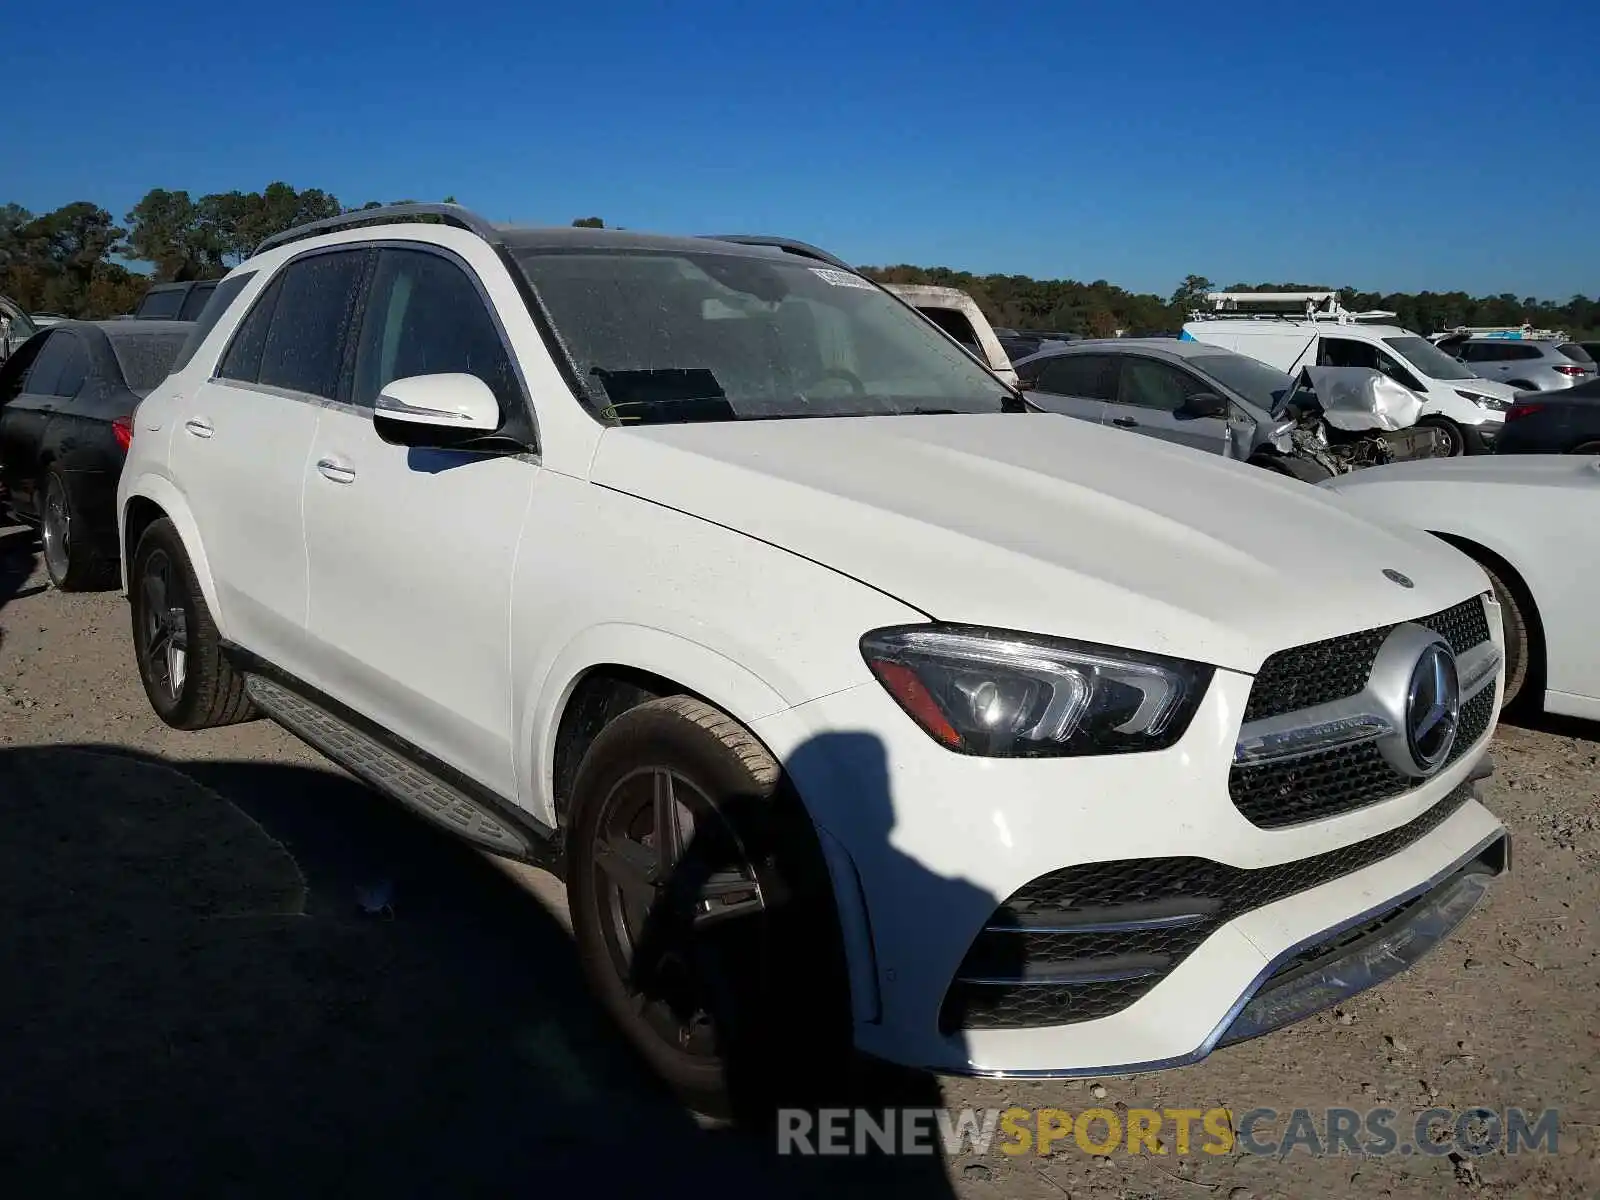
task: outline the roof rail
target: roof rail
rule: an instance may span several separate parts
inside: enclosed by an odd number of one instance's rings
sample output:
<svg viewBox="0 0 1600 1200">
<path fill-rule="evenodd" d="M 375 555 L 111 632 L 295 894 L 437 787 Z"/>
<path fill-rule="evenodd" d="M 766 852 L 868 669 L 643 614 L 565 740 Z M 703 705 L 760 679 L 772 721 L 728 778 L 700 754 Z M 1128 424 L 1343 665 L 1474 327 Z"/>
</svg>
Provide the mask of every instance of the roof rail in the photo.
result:
<svg viewBox="0 0 1600 1200">
<path fill-rule="evenodd" d="M 258 255 L 270 249 L 301 239 L 373 222 L 391 222 L 424 216 L 435 216 L 444 223 L 469 231 L 489 242 L 497 241 L 500 232 L 490 222 L 463 206 L 447 203 L 404 203 L 356 210 L 293 227 L 265 239 L 255 249 L 252 255 Z"/>
<path fill-rule="evenodd" d="M 737 234 L 720 235 L 697 235 L 706 240 L 716 240 L 746 245 L 775 247 L 798 256 L 810 258 L 853 273 L 855 268 L 833 255 L 817 247 L 796 240 L 774 236 Z"/>
<path fill-rule="evenodd" d="M 1533 327 L 1530 322 L 1514 326 L 1494 326 L 1478 327 L 1458 326 L 1435 336 L 1440 338 L 1461 336 L 1478 337 L 1500 340 L 1566 340 L 1566 332 Z"/>
</svg>

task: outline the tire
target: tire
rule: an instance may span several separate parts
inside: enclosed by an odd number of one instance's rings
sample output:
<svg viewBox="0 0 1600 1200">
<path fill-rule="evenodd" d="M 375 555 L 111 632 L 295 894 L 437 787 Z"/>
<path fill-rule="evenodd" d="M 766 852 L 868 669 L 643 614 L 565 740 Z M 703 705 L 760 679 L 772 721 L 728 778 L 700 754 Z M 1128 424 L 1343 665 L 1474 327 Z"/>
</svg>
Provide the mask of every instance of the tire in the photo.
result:
<svg viewBox="0 0 1600 1200">
<path fill-rule="evenodd" d="M 1456 457 L 1467 453 L 1467 439 L 1459 425 L 1449 419 L 1441 417 L 1427 417 L 1420 420 L 1417 424 L 1441 431 L 1446 440 L 1445 448 L 1436 456 L 1445 457 Z"/>
<path fill-rule="evenodd" d="M 221 636 L 214 623 L 181 540 L 170 519 L 162 518 L 151 524 L 140 537 L 129 572 L 129 598 L 136 661 L 145 692 L 156 714 L 171 728 L 197 730 L 243 722 L 256 715 L 246 695 L 243 678 L 223 657 Z"/>
<path fill-rule="evenodd" d="M 1505 644 L 1505 681 L 1502 709 L 1508 712 L 1522 711 L 1536 704 L 1542 688 L 1530 685 L 1530 681 L 1535 674 L 1534 663 L 1537 636 L 1530 624 L 1534 616 L 1530 602 L 1523 599 L 1520 590 L 1510 586 L 1494 568 L 1479 560 L 1489 578 L 1496 600 L 1501 605 Z"/>
<path fill-rule="evenodd" d="M 46 569 L 52 585 L 62 592 L 105 590 L 117 585 L 119 573 L 117 561 L 104 559 L 86 537 L 80 535 L 89 528 L 71 488 L 69 479 L 57 466 L 47 469 L 40 511 L 40 532 Z"/>
<path fill-rule="evenodd" d="M 588 983 L 625 1036 L 689 1108 L 707 1117 L 760 1124 L 779 1103 L 800 1103 L 842 1072 L 850 1052 L 850 999 L 832 895 L 814 828 L 771 756 L 749 732 L 725 714 L 692 697 L 672 696 L 647 702 L 627 711 L 601 731 L 585 755 L 574 785 L 567 843 L 569 899 L 577 948 Z M 688 848 L 664 867 L 661 828 L 683 832 L 685 812 L 694 818 Z"/>
</svg>

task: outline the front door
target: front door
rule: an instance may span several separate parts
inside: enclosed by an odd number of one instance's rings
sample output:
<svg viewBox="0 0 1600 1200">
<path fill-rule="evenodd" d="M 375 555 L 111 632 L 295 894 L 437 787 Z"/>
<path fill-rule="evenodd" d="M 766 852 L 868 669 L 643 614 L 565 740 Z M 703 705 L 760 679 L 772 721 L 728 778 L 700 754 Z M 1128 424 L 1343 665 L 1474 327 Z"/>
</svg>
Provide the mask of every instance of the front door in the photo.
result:
<svg viewBox="0 0 1600 1200">
<path fill-rule="evenodd" d="M 1050 411 L 1097 423 L 1103 421 L 1107 401 L 1115 394 L 1117 359 L 1109 355 L 1068 353 L 1048 358 L 1030 370 L 1033 380 L 1031 396 L 1034 402 Z"/>
<path fill-rule="evenodd" d="M 380 440 L 372 421 L 372 405 L 382 386 L 400 377 L 459 372 L 477 375 L 493 389 L 507 414 L 527 405 L 498 324 L 470 268 L 445 252 L 421 247 L 380 249 L 354 347 L 352 381 L 344 402 L 324 407 L 306 466 L 305 521 L 310 573 L 309 632 L 317 663 L 310 681 L 359 713 L 503 796 L 513 797 L 509 614 L 512 576 L 518 542 L 540 468 L 530 458 L 400 447 Z"/>
<path fill-rule="evenodd" d="M 1105 406 L 1108 423 L 1216 454 L 1228 453 L 1228 427 L 1225 418 L 1218 416 L 1188 416 L 1184 409 L 1190 396 L 1216 393 L 1216 389 L 1196 376 L 1173 365 L 1154 359 L 1131 354 L 1123 357 L 1115 401 Z"/>
<path fill-rule="evenodd" d="M 35 518 L 42 516 L 41 454 L 44 449 L 46 429 L 54 417 L 70 403 L 86 381 L 89 363 L 87 351 L 79 337 L 68 330 L 51 330 L 37 349 L 30 343 L 31 368 L 25 361 L 18 364 L 26 373 L 16 382 L 21 389 L 0 408 L 0 469 L 10 490 L 12 507 Z"/>
</svg>

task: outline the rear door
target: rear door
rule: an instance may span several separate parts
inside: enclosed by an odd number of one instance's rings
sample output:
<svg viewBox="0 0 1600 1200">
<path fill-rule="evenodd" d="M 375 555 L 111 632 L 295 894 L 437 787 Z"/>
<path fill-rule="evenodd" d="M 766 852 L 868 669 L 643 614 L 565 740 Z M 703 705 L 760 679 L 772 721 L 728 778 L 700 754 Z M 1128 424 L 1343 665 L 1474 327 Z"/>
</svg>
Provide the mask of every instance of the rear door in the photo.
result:
<svg viewBox="0 0 1600 1200">
<path fill-rule="evenodd" d="M 1225 454 L 1228 449 L 1228 429 L 1226 419 L 1218 416 L 1194 417 L 1185 414 L 1185 406 L 1191 396 L 1217 394 L 1216 389 L 1195 375 L 1172 364 L 1152 358 L 1129 354 L 1122 356 L 1115 400 L 1106 405 L 1106 421 L 1113 425 L 1216 454 Z"/>
<path fill-rule="evenodd" d="M 186 491 L 215 582 L 222 626 L 229 639 L 291 673 L 305 678 L 311 668 L 304 634 L 309 585 L 301 504 L 320 409 L 337 395 L 354 304 L 370 252 L 360 247 L 308 252 L 288 263 L 267 283 L 232 336 L 213 377 L 199 387 L 179 415 L 171 446 L 172 473 Z"/>
<path fill-rule="evenodd" d="M 1031 366 L 1029 372 L 1033 382 L 1029 398 L 1047 410 L 1098 423 L 1103 423 L 1106 404 L 1115 394 L 1118 360 L 1115 356 L 1100 354 L 1064 354 L 1051 357 Z"/>
</svg>

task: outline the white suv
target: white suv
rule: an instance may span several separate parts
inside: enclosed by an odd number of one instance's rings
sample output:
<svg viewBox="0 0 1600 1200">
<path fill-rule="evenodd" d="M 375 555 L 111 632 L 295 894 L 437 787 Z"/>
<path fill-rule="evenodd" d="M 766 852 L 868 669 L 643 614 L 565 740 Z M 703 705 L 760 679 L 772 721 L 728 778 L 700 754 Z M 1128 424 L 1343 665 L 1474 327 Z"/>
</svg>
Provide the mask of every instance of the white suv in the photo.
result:
<svg viewBox="0 0 1600 1200">
<path fill-rule="evenodd" d="M 1433 538 L 1367 523 L 1326 494 L 1253 467 L 1037 412 L 912 309 L 820 250 L 774 239 L 663 238 L 613 230 L 497 228 L 449 206 L 358 213 L 275 237 L 223 281 L 173 375 L 141 405 L 118 501 L 138 666 L 153 707 L 169 725 L 192 730 L 266 713 L 378 788 L 490 851 L 555 866 L 565 876 L 579 950 L 595 992 L 650 1061 L 702 1110 L 735 1108 L 840 1046 L 939 1072 L 1037 1076 L 1152 1070 L 1293 1021 L 1394 973 L 1454 928 L 1507 863 L 1506 833 L 1474 795 L 1502 690 L 1500 618 L 1481 568 Z"/>
</svg>

